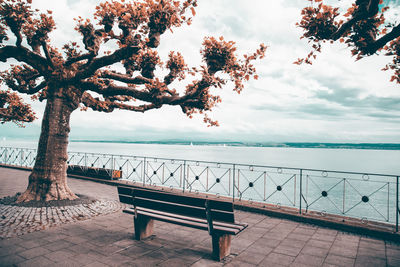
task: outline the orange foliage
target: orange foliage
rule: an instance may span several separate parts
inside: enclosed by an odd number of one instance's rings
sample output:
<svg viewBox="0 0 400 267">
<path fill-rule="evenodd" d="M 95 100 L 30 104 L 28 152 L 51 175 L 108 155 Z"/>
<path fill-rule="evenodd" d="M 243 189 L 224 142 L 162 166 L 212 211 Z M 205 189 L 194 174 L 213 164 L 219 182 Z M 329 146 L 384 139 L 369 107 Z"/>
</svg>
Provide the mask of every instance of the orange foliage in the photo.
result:
<svg viewBox="0 0 400 267">
<path fill-rule="evenodd" d="M 2 124 L 6 122 L 13 122 L 22 127 L 24 122 L 31 122 L 36 118 L 34 113 L 29 105 L 24 103 L 22 99 L 15 93 L 7 91 L 0 90 L 0 123 Z"/>
<path fill-rule="evenodd" d="M 303 34 L 301 38 L 306 38 L 312 45 L 312 51 L 304 58 L 300 58 L 293 63 L 298 64 L 304 63 L 311 64 L 316 52 L 321 52 L 322 44 L 326 42 L 333 42 L 338 41 L 345 44 L 350 50 L 352 55 L 358 60 L 376 53 L 378 53 L 382 50 L 386 50 L 386 55 L 394 56 L 392 62 L 385 67 L 384 70 L 393 70 L 394 72 L 391 81 L 400 82 L 400 52 L 399 47 L 400 25 L 395 25 L 391 23 L 385 23 L 385 13 L 389 8 L 388 6 L 382 7 L 383 1 L 373 0 L 357 0 L 341 15 L 338 8 L 323 4 L 323 1 L 310 0 L 311 6 L 306 7 L 301 11 L 302 19 L 296 25 L 304 30 Z"/>
</svg>

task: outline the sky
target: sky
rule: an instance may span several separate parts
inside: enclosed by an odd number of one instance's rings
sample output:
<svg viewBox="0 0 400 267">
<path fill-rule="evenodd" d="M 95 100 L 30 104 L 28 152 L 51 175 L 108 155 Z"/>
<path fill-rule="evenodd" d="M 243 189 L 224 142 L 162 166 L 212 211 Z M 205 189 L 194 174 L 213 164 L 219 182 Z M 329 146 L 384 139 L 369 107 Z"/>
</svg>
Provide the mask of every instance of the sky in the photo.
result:
<svg viewBox="0 0 400 267">
<path fill-rule="evenodd" d="M 204 37 L 213 36 L 235 41 L 239 55 L 254 51 L 262 42 L 268 46 L 265 58 L 255 63 L 259 79 L 248 82 L 240 95 L 233 91 L 233 84 L 228 84 L 221 90 L 216 90 L 222 97 L 223 101 L 209 116 L 219 121 L 220 127 L 207 127 L 200 116 L 190 119 L 177 107 L 168 106 L 142 113 L 119 111 L 108 114 L 91 111 L 83 112 L 77 110 L 71 116 L 71 139 L 116 140 L 128 140 L 133 141 L 178 139 L 193 140 L 260 142 L 313 142 L 400 143 L 400 85 L 389 82 L 391 73 L 380 71 L 391 59 L 384 56 L 372 56 L 356 62 L 346 47 L 341 44 L 325 45 L 312 66 L 292 64 L 297 58 L 306 56 L 310 49 L 306 40 L 300 40 L 302 31 L 294 25 L 300 20 L 300 12 L 308 0 L 276 0 L 272 1 L 258 0 L 245 1 L 239 0 L 199 0 L 192 26 L 184 26 L 162 35 L 159 54 L 165 61 L 170 50 L 181 52 L 189 66 L 201 65 L 200 47 Z M 80 16 L 89 19 L 99 1 L 93 0 L 33 0 L 33 5 L 44 11 L 52 10 L 58 29 L 51 35 L 52 43 L 58 47 L 71 41 L 80 41 L 79 34 L 73 30 L 75 24 L 73 18 Z M 38 138 L 44 104 L 34 101 L 33 106 L 39 119 L 22 129 L 10 124 L 0 125 L 0 138 Z M 391 8 L 388 12 L 388 18 L 394 20 L 400 13 L 400 1 L 390 1 Z M 332 1 L 344 8 L 349 6 L 352 0 Z M 5 69 L 9 65 L 2 63 L 0 68 Z"/>
</svg>

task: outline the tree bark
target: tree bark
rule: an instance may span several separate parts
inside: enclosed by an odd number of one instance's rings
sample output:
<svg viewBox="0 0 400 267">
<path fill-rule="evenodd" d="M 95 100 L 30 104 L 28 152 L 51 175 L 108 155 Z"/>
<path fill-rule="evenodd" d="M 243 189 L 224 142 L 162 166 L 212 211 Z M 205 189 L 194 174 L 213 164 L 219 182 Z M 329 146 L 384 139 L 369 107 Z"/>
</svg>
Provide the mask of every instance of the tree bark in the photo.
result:
<svg viewBox="0 0 400 267">
<path fill-rule="evenodd" d="M 54 94 L 47 99 L 38 147 L 38 151 L 36 161 L 32 172 L 29 177 L 29 184 L 27 190 L 18 198 L 17 202 L 61 200 L 70 200 L 78 198 L 67 186 L 67 165 L 68 155 L 67 151 L 68 143 L 70 116 L 73 109 L 71 101 L 62 96 L 61 89 L 58 94 Z"/>
</svg>

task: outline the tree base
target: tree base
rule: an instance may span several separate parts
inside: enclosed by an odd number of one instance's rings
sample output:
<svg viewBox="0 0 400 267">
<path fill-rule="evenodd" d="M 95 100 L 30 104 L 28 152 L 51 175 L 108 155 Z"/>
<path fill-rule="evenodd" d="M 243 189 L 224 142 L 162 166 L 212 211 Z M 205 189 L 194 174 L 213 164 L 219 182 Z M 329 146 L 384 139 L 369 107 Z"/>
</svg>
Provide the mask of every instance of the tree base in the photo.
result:
<svg viewBox="0 0 400 267">
<path fill-rule="evenodd" d="M 61 185 L 56 183 L 49 184 L 43 184 L 31 183 L 28 187 L 26 191 L 20 195 L 15 203 L 20 203 L 34 201 L 42 201 L 63 200 L 73 200 L 79 198 L 70 190 L 66 184 Z"/>
</svg>

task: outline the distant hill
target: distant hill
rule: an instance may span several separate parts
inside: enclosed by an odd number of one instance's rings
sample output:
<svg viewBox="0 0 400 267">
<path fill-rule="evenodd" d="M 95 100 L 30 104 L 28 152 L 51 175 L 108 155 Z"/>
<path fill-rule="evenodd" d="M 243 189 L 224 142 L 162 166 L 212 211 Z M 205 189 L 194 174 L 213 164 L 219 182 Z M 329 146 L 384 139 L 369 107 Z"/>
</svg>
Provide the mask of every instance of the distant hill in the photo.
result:
<svg viewBox="0 0 400 267">
<path fill-rule="evenodd" d="M 151 144 L 183 145 L 188 145 L 201 146 L 205 145 L 224 146 L 237 146 L 260 147 L 275 147 L 298 148 L 313 148 L 336 149 L 363 149 L 386 150 L 400 150 L 400 144 L 392 143 L 322 143 L 314 142 L 316 143 L 290 142 L 277 143 L 265 142 L 240 142 L 226 141 L 228 142 L 220 141 L 200 141 L 192 140 L 194 141 L 184 140 L 169 140 L 147 141 L 114 140 L 71 140 L 71 142 L 80 142 L 103 143 L 116 143 Z"/>
</svg>

